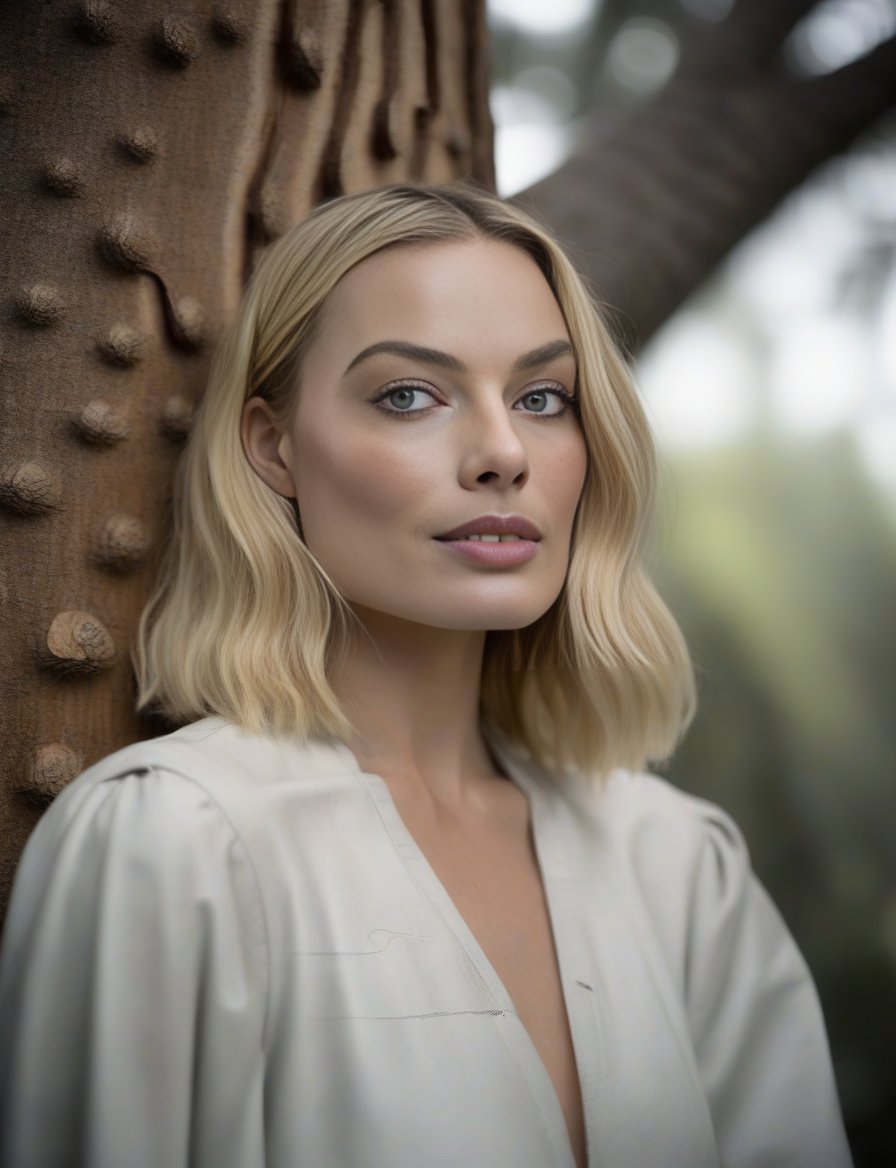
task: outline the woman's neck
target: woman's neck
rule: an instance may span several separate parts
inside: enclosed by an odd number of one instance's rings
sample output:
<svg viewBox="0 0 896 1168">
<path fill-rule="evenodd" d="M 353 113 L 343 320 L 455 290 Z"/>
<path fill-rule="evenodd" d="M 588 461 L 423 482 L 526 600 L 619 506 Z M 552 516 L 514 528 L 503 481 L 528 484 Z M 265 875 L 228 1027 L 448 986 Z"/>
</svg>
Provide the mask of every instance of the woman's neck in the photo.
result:
<svg viewBox="0 0 896 1168">
<path fill-rule="evenodd" d="M 359 631 L 333 671 L 332 685 L 356 731 L 347 742 L 363 770 L 380 775 L 393 791 L 407 798 L 420 798 L 453 809 L 477 804 L 496 771 L 479 729 L 479 703 L 485 632 L 436 629 L 393 618 L 382 613 L 356 609 L 365 631 Z"/>
</svg>

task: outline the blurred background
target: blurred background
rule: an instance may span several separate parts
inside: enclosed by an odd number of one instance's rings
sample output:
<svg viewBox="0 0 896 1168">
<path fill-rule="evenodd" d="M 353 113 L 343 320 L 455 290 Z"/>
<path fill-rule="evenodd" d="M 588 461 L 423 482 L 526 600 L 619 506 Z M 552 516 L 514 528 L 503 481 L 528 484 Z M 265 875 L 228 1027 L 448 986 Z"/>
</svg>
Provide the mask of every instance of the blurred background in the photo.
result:
<svg viewBox="0 0 896 1168">
<path fill-rule="evenodd" d="M 656 576 L 690 640 L 699 672 L 701 711 L 666 773 L 680 787 L 719 803 L 735 816 L 747 837 L 756 870 L 782 911 L 816 978 L 826 1017 L 844 1111 L 857 1168 L 896 1166 L 896 542 L 896 117 L 889 116 L 816 171 L 744 239 L 631 359 L 657 437 L 661 464 L 661 521 L 654 555 Z M 677 67 L 683 37 L 726 18 L 731 0 L 489 0 L 498 190 L 513 197 L 553 172 L 581 147 L 601 117 L 611 124 L 659 97 Z M 868 53 L 896 32 L 894 0 L 832 0 L 815 5 L 793 28 L 781 50 L 780 68 L 795 77 L 823 77 Z"/>
</svg>

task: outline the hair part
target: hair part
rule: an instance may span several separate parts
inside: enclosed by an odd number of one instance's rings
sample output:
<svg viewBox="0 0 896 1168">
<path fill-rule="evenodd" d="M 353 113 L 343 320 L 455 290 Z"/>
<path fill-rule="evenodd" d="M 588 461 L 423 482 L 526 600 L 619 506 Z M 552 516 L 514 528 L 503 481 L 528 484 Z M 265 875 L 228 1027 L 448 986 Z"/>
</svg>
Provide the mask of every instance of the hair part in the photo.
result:
<svg viewBox="0 0 896 1168">
<path fill-rule="evenodd" d="M 176 482 L 173 530 L 155 589 L 140 619 L 135 657 L 139 709 L 151 708 L 180 723 L 216 713 L 250 730 L 308 738 L 346 738 L 352 727 L 329 681 L 332 662 L 357 625 L 354 613 L 304 542 L 295 506 L 264 484 L 241 448 L 240 425 L 244 402 L 258 394 L 284 422 L 296 404 L 302 361 L 327 298 L 340 279 L 360 261 L 388 248 L 475 238 L 497 239 L 526 251 L 545 275 L 564 317 L 578 363 L 579 416 L 588 452 L 588 469 L 574 525 L 568 574 L 562 593 L 548 611 L 526 628 L 487 632 L 480 707 L 484 720 L 544 766 L 580 769 L 596 776 L 668 757 L 694 710 L 694 683 L 688 653 L 677 625 L 645 574 L 642 558 L 654 494 L 654 451 L 649 429 L 629 374 L 581 278 L 552 236 L 525 212 L 473 188 L 457 185 L 437 188 L 388 187 L 327 202 L 266 251 L 247 289 L 241 311 L 218 348 Z"/>
</svg>

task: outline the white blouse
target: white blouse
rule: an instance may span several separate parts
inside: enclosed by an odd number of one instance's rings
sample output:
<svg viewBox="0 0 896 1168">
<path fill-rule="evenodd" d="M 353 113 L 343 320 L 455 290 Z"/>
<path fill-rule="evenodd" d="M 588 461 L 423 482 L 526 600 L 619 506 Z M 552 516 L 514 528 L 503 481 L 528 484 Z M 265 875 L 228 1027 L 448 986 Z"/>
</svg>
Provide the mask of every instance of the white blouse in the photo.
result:
<svg viewBox="0 0 896 1168">
<path fill-rule="evenodd" d="M 505 988 L 401 819 L 383 779 L 362 772 L 347 746 L 254 736 L 219 718 L 207 718 L 171 735 L 127 747 L 87 770 L 56 799 L 28 841 L 15 885 L 0 961 L 0 1164 L 14 1168 L 574 1168 L 570 1141 L 553 1084 Z M 848 1168 L 851 1162 L 839 1111 L 822 1017 L 810 974 L 777 912 L 752 874 L 742 837 L 726 814 L 652 776 L 616 773 L 601 787 L 571 776 L 557 781 L 490 732 L 489 743 L 502 768 L 528 797 L 537 857 L 546 891 L 583 1096 L 589 1168 Z"/>
</svg>

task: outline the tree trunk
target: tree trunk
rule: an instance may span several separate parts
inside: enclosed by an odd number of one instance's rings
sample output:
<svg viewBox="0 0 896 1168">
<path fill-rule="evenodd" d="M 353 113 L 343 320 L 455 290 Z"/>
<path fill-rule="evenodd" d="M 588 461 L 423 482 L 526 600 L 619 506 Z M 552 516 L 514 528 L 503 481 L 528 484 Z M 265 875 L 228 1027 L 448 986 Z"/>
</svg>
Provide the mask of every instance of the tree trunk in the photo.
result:
<svg viewBox="0 0 896 1168">
<path fill-rule="evenodd" d="M 609 125 L 597 109 L 586 146 L 563 167 L 519 196 L 520 204 L 536 212 L 557 231 L 609 310 L 623 345 L 631 351 L 648 338 L 717 265 L 720 260 L 817 166 L 842 150 L 896 101 L 896 38 L 890 39 L 866 56 L 829 75 L 799 77 L 787 72 L 780 51 L 797 20 L 816 5 L 814 0 L 738 0 L 726 21 L 705 27 L 683 43 L 678 72 L 660 94 L 643 107 Z"/>
<path fill-rule="evenodd" d="M 129 651 L 135 624 L 150 587 L 163 537 L 172 474 L 216 336 L 233 312 L 257 250 L 298 220 L 320 199 L 393 181 L 439 182 L 467 175 L 493 186 L 483 0 L 201 0 L 188 4 L 6 0 L 0 11 L 0 206 L 5 239 L 0 272 L 3 322 L 0 517 L 3 532 L 2 731 L 0 905 L 5 899 L 15 862 L 41 808 L 86 764 L 157 729 L 136 717 Z"/>
</svg>

